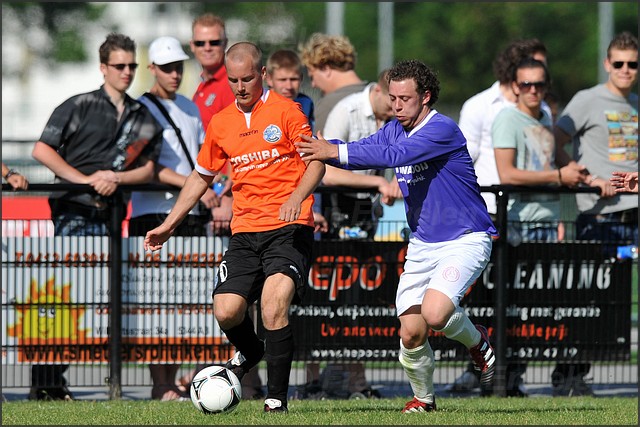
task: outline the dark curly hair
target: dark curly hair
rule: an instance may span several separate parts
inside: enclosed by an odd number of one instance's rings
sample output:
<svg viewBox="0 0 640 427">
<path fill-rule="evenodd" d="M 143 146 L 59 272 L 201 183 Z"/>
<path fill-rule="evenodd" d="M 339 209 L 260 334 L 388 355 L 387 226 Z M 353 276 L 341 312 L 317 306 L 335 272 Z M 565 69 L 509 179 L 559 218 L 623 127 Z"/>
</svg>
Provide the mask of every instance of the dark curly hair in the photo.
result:
<svg viewBox="0 0 640 427">
<path fill-rule="evenodd" d="M 505 84 L 510 82 L 515 70 L 516 65 L 525 58 L 534 56 L 537 53 L 543 53 L 546 57 L 547 53 L 546 45 L 536 38 L 522 39 L 511 42 L 496 58 L 493 63 L 493 71 L 495 76 L 500 83 Z"/>
<path fill-rule="evenodd" d="M 437 101 L 439 96 L 440 85 L 436 72 L 432 71 L 427 65 L 417 60 L 407 60 L 396 63 L 389 71 L 388 76 L 388 82 L 412 79 L 416 82 L 416 89 L 418 94 L 421 95 L 427 91 L 431 93 L 430 99 L 427 105 L 431 108 Z"/>
</svg>

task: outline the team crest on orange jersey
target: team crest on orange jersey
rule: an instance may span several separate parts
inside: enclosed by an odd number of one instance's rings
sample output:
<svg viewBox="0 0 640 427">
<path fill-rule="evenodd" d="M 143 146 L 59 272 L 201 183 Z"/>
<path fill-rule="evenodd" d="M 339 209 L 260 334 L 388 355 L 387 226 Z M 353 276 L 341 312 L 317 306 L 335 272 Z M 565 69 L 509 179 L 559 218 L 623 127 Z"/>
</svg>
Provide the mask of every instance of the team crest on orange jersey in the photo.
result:
<svg viewBox="0 0 640 427">
<path fill-rule="evenodd" d="M 279 141 L 282 136 L 282 132 L 280 128 L 277 126 L 272 124 L 268 126 L 267 127 L 263 133 L 263 137 L 267 142 L 272 143 Z"/>
</svg>

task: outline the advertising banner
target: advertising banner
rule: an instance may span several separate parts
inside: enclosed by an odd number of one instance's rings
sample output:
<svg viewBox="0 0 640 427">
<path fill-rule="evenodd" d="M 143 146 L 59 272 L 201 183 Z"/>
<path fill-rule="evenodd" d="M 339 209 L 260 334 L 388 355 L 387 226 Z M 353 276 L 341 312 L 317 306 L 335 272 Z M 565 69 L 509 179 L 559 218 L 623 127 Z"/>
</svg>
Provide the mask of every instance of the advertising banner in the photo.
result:
<svg viewBox="0 0 640 427">
<path fill-rule="evenodd" d="M 460 304 L 473 321 L 487 326 L 491 337 L 494 328 L 495 294 L 495 273 L 498 268 L 507 268 L 507 358 L 535 360 L 629 360 L 631 324 L 631 262 L 612 260 L 604 256 L 601 245 L 590 243 L 531 243 L 509 248 L 508 265 L 498 267 L 493 259 Z M 399 322 L 395 308 L 395 294 L 398 280 L 403 268 L 406 242 L 368 242 L 352 240 L 342 242 L 338 245 L 328 242 L 317 242 L 315 262 L 311 271 L 309 285 L 303 304 L 291 307 L 290 316 L 295 332 L 299 359 L 315 361 L 340 359 L 355 361 L 378 360 L 397 360 L 399 344 Z M 460 344 L 432 331 L 430 342 L 437 360 L 468 360 L 468 351 Z"/>
<path fill-rule="evenodd" d="M 2 363 L 71 363 L 106 362 L 109 358 L 109 269 L 109 241 L 107 237 L 48 237 L 44 238 L 3 238 L 2 265 L 2 327 Z M 123 239 L 122 290 L 122 355 L 124 363 L 222 362 L 230 358 L 230 347 L 213 316 L 212 295 L 217 268 L 229 238 L 199 237 L 172 237 L 161 250 L 153 253 L 144 251 L 142 237 Z"/>
</svg>

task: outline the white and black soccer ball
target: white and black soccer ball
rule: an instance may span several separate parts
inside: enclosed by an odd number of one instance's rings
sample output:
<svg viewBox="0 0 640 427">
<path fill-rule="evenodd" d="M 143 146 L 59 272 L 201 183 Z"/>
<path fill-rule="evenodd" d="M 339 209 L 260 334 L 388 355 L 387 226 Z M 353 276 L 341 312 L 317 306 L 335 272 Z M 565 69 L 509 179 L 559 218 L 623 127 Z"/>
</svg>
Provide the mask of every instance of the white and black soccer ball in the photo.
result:
<svg viewBox="0 0 640 427">
<path fill-rule="evenodd" d="M 242 393 L 242 386 L 236 375 L 231 371 L 222 366 L 215 365 L 206 367 L 200 371 L 193 377 L 190 392 L 191 401 L 198 410 L 206 414 L 215 414 L 233 411 L 237 407 L 240 402 Z"/>
</svg>

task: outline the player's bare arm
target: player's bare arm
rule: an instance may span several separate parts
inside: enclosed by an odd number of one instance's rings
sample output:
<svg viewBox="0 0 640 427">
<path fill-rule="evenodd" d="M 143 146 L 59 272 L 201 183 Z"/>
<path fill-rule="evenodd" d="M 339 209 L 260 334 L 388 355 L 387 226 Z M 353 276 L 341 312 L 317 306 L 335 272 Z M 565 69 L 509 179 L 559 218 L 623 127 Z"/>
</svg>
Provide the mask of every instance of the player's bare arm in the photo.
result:
<svg viewBox="0 0 640 427">
<path fill-rule="evenodd" d="M 322 161 L 330 159 L 338 159 L 339 155 L 338 146 L 330 143 L 325 139 L 322 136 L 321 132 L 318 132 L 318 137 L 310 137 L 306 135 L 300 135 L 303 141 L 300 141 L 295 144 L 299 153 L 305 161 L 316 160 L 320 160 Z"/>
<path fill-rule="evenodd" d="M 315 160 L 307 162 L 307 167 L 305 172 L 301 178 L 300 182 L 289 198 L 280 208 L 279 219 L 289 223 L 299 218 L 302 202 L 314 191 L 321 181 L 325 171 L 325 165 L 320 161 Z"/>
<path fill-rule="evenodd" d="M 200 199 L 210 186 L 213 176 L 203 175 L 194 170 L 187 179 L 182 189 L 174 206 L 163 223 L 159 226 L 147 232 L 144 241 L 144 249 L 153 251 L 161 249 L 163 245 L 171 236 L 173 232 Z"/>
</svg>

